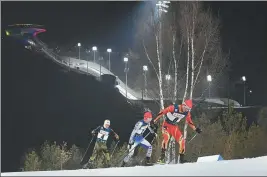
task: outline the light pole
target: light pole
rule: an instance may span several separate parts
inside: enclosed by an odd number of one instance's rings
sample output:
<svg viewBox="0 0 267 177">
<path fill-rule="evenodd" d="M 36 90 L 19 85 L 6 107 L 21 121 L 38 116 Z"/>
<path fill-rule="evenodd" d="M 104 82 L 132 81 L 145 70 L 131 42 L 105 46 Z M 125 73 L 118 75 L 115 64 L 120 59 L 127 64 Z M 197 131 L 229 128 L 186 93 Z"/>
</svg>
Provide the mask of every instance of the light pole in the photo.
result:
<svg viewBox="0 0 267 177">
<path fill-rule="evenodd" d="M 87 57 L 85 58 L 87 62 L 87 76 L 88 74 L 88 67 L 89 55 L 88 57 L 87 54 L 91 53 L 89 52 L 91 51 L 86 49 L 86 55 Z"/>
<path fill-rule="evenodd" d="M 125 68 L 124 70 L 126 74 L 126 89 L 125 87 L 126 93 L 126 99 L 127 97 L 127 81 L 128 83 L 127 78 L 127 74 L 129 69 L 128 66 L 128 59 L 129 58 L 125 57 L 124 56 Z"/>
<path fill-rule="evenodd" d="M 207 80 L 209 84 L 208 88 L 209 86 L 209 100 L 210 98 L 210 88 L 212 79 L 211 75 L 207 75 Z"/>
<path fill-rule="evenodd" d="M 80 51 L 81 43 L 76 44 L 78 45 L 79 51 L 79 61 L 80 59 Z"/>
<path fill-rule="evenodd" d="M 145 98 L 147 95 L 147 82 L 146 73 L 148 70 L 148 68 L 145 64 L 143 67 L 144 82 L 144 87 L 142 91 L 142 101 L 144 96 Z"/>
<path fill-rule="evenodd" d="M 242 80 L 244 84 L 244 106 L 246 106 L 246 77 L 244 76 L 242 76 Z"/>
<path fill-rule="evenodd" d="M 97 47 L 95 46 L 92 47 L 92 48 L 94 55 L 94 64 L 96 62 L 95 57 L 95 52 L 97 51 Z"/>
<path fill-rule="evenodd" d="M 109 71 L 111 71 L 111 67 L 110 58 L 110 54 L 112 51 L 110 48 L 108 49 L 107 50 L 109 57 Z"/>
<path fill-rule="evenodd" d="M 102 70 L 101 62 L 103 59 L 103 57 L 99 57 L 99 61 L 100 69 L 100 79 L 101 77 L 101 68 Z"/>
<path fill-rule="evenodd" d="M 161 15 L 162 17 L 162 12 L 167 13 L 167 11 L 168 13 L 167 8 L 170 6 L 166 5 L 170 3 L 170 1 L 157 1 L 159 2 L 155 5 L 158 7 L 158 12 L 159 28 L 158 32 L 159 40 L 159 57 L 161 61 L 162 59 L 162 47 L 163 49 L 162 44 L 162 22 Z"/>
</svg>

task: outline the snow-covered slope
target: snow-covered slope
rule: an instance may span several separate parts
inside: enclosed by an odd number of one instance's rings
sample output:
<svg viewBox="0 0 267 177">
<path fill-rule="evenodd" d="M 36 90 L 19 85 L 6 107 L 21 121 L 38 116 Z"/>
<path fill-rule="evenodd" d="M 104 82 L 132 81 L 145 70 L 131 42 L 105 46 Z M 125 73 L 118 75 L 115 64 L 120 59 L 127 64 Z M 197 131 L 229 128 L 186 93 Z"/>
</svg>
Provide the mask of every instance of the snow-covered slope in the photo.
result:
<svg viewBox="0 0 267 177">
<path fill-rule="evenodd" d="M 158 165 L 147 167 L 140 166 L 136 167 L 109 168 L 103 169 L 74 170 L 58 171 L 50 171 L 28 172 L 21 172 L 5 173 L 1 173 L 1 176 L 231 176 L 267 176 L 267 156 L 249 159 L 234 160 L 211 162 L 204 162 L 192 163 L 169 165 Z"/>
</svg>

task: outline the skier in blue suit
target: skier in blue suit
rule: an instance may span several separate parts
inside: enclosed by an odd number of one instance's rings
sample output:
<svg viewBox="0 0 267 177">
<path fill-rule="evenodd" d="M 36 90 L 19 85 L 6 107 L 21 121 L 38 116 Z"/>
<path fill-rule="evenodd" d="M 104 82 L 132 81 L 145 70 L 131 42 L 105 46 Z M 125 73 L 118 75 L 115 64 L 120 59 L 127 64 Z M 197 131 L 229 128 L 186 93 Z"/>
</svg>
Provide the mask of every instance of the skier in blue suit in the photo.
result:
<svg viewBox="0 0 267 177">
<path fill-rule="evenodd" d="M 144 118 L 136 123 L 134 128 L 131 134 L 128 145 L 129 154 L 124 158 L 122 166 L 125 166 L 129 161 L 133 155 L 134 153 L 135 148 L 139 145 L 147 149 L 145 164 L 145 165 L 149 165 L 152 152 L 152 146 L 145 138 L 144 140 L 143 134 L 147 128 L 151 131 L 150 132 L 156 136 L 157 136 L 156 134 L 150 126 L 149 122 L 150 123 L 152 119 L 152 115 L 150 111 L 148 111 L 144 113 Z"/>
</svg>

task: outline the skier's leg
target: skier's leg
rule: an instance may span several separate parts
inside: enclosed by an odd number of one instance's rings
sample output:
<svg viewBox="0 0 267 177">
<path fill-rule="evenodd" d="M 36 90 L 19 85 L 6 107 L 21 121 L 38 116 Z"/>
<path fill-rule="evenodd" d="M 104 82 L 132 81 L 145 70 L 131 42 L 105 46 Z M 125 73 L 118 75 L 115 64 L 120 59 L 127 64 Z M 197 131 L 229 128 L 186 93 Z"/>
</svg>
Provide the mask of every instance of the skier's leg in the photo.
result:
<svg viewBox="0 0 267 177">
<path fill-rule="evenodd" d="M 150 163 L 150 159 L 152 154 L 152 146 L 146 139 L 142 139 L 142 141 L 140 143 L 141 146 L 147 149 L 146 158 L 145 164 L 149 164 Z"/>
<path fill-rule="evenodd" d="M 179 144 L 179 148 L 180 162 L 178 163 L 182 163 L 184 162 L 185 146 L 185 141 L 183 136 L 178 126 L 174 126 L 176 127 L 172 129 L 172 132 L 173 136 L 175 139 Z"/>
<path fill-rule="evenodd" d="M 165 154 L 168 144 L 168 143 L 170 139 L 170 133 L 167 131 L 169 131 L 168 126 L 164 123 L 162 127 L 162 135 L 163 137 L 161 149 L 161 155 L 159 160 L 158 161 L 158 162 L 163 163 L 165 162 Z"/>
<path fill-rule="evenodd" d="M 104 144 L 102 148 L 105 160 L 106 166 L 109 167 L 110 167 L 110 155 L 106 144 Z"/>
<path fill-rule="evenodd" d="M 165 125 L 163 128 L 162 126 L 162 137 L 163 135 L 162 147 L 161 145 L 162 149 L 165 149 L 166 151 L 168 143 L 170 138 L 170 134 L 168 133 L 167 128 Z"/>
<path fill-rule="evenodd" d="M 100 149 L 99 142 L 96 142 L 95 145 L 93 152 L 89 160 L 90 162 L 94 161 L 97 156 Z"/>
</svg>

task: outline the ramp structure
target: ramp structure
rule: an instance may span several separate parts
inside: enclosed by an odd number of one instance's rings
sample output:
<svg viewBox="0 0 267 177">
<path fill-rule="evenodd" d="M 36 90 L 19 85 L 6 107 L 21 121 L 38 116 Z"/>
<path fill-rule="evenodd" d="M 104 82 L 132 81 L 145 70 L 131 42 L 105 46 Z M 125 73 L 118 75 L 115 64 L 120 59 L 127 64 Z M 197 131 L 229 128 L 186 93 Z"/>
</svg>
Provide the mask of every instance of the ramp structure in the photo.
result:
<svg viewBox="0 0 267 177">
<path fill-rule="evenodd" d="M 82 58 L 78 59 L 68 56 L 60 56 L 56 53 L 37 37 L 39 33 L 46 32 L 46 29 L 42 25 L 26 24 L 17 24 L 11 25 L 6 30 L 6 35 L 9 36 L 14 37 L 20 40 L 26 48 L 30 50 L 39 52 L 44 54 L 45 56 L 61 66 L 72 70 L 82 74 L 89 74 L 95 77 L 100 80 L 102 75 L 111 75 L 116 78 L 116 82 L 115 86 L 118 90 L 126 99 L 133 100 L 155 100 L 155 98 L 151 98 L 147 96 L 142 95 L 142 93 L 131 88 L 120 79 L 120 78 L 103 66 L 102 66 L 97 63 L 82 59 Z M 216 105 L 225 106 L 229 105 L 227 101 L 224 100 L 227 98 L 214 98 L 210 99 L 204 99 L 203 102 L 215 104 Z M 229 99 L 230 104 L 232 104 L 236 107 L 240 107 L 240 105 L 237 101 Z M 192 99 L 196 101 L 199 101 L 199 99 Z M 169 100 L 166 97 L 165 100 Z"/>
</svg>

